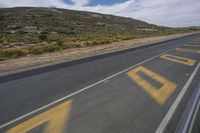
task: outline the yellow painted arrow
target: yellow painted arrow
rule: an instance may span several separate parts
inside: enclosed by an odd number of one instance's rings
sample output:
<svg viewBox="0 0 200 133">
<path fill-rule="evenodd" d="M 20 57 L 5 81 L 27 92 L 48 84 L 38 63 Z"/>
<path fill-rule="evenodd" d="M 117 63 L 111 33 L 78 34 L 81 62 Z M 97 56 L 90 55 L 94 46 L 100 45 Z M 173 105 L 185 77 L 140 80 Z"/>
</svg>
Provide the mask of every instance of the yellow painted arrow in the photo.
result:
<svg viewBox="0 0 200 133">
<path fill-rule="evenodd" d="M 12 128 L 5 133 L 26 133 L 31 130 L 45 123 L 47 123 L 47 125 L 44 130 L 44 133 L 62 133 L 64 128 L 65 127 L 67 123 L 66 123 L 69 117 L 69 114 L 71 106 L 71 100 L 69 101 L 67 101 L 49 110 L 34 117 Z"/>
</svg>

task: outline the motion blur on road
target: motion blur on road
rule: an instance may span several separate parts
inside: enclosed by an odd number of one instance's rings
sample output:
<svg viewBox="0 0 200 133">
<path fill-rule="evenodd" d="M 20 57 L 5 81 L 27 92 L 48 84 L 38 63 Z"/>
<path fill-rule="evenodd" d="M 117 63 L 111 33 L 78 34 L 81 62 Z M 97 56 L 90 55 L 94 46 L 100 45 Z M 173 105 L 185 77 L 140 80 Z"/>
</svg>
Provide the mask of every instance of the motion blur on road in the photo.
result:
<svg viewBox="0 0 200 133">
<path fill-rule="evenodd" d="M 82 59 L 74 61 L 46 67 L 3 76 L 0 77 L 0 132 L 13 133 L 24 133 L 28 132 L 33 133 L 43 132 L 48 133 L 142 133 L 159 133 L 164 132 L 168 133 L 175 132 L 188 133 L 186 132 L 199 133 L 199 128 L 200 112 L 199 114 L 200 78 L 200 33 L 187 36 L 171 40 L 139 47 Z"/>
<path fill-rule="evenodd" d="M 0 133 L 200 133 L 200 0 L 0 0 Z"/>
</svg>

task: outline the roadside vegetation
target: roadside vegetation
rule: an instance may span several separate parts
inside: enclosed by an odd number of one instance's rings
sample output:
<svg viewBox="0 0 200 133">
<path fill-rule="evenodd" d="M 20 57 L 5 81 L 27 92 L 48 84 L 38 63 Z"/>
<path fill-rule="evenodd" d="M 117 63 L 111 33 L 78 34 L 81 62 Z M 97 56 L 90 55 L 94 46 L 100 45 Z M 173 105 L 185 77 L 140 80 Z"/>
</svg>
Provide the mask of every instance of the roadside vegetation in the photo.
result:
<svg viewBox="0 0 200 133">
<path fill-rule="evenodd" d="M 174 28 L 162 27 L 151 24 L 141 21 L 133 19 L 93 13 L 67 10 L 52 8 L 12 8 L 10 9 L 0 9 L 0 61 L 5 60 L 12 58 L 16 58 L 24 56 L 31 54 L 43 54 L 43 53 L 59 51 L 64 49 L 86 47 L 109 44 L 113 42 L 119 42 L 121 41 L 139 38 L 160 36 L 180 33 L 193 32 L 199 30 L 194 28 Z"/>
</svg>

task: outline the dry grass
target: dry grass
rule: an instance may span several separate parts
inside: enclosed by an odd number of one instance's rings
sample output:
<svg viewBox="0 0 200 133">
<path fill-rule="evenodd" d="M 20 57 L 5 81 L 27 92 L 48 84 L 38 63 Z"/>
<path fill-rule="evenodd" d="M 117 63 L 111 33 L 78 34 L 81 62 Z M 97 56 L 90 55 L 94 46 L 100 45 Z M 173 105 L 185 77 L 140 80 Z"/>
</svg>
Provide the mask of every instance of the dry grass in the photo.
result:
<svg viewBox="0 0 200 133">
<path fill-rule="evenodd" d="M 100 54 L 111 52 L 118 50 L 124 49 L 141 46 L 143 45 L 147 45 L 151 43 L 154 43 L 183 36 L 187 35 L 189 34 L 179 34 L 177 35 L 173 35 L 158 37 L 153 37 L 140 39 L 136 39 L 120 42 L 115 42 L 110 44 L 93 46 L 94 47 L 84 47 L 67 49 L 65 50 L 52 53 L 48 53 L 40 55 L 30 55 L 26 57 L 21 57 L 17 59 L 14 59 L 2 61 L 0 63 L 0 72 L 13 71 L 19 70 L 21 69 L 34 67 L 47 66 L 51 64 L 53 64 L 63 62 L 77 59 L 95 55 Z"/>
</svg>

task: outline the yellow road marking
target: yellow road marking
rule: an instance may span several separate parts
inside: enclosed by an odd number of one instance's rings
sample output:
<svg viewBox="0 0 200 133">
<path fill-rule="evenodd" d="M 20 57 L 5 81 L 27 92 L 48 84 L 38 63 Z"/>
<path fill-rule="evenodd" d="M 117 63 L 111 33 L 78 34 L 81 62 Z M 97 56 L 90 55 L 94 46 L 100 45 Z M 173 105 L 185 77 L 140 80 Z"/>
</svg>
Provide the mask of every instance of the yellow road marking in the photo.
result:
<svg viewBox="0 0 200 133">
<path fill-rule="evenodd" d="M 165 55 L 161 55 L 160 58 L 163 59 L 175 62 L 183 64 L 190 66 L 192 66 L 197 62 L 195 60 L 183 57 L 176 56 L 167 54 L 163 54 Z"/>
<path fill-rule="evenodd" d="M 44 133 L 62 133 L 65 126 L 66 126 L 69 115 L 69 113 L 71 106 L 71 100 L 66 102 L 65 102 L 49 110 L 34 117 L 12 128 L 7 131 L 6 133 L 26 133 L 32 129 L 33 129 L 47 122 L 47 125 L 44 130 Z"/>
<path fill-rule="evenodd" d="M 127 73 L 130 78 L 139 86 L 147 92 L 158 104 L 163 105 L 172 93 L 173 93 L 177 86 L 176 84 L 170 81 L 164 77 L 161 76 L 153 72 L 142 66 L 140 66 L 132 70 Z M 161 88 L 157 88 L 155 87 L 150 83 L 144 79 L 140 76 L 138 74 L 139 72 L 143 72 L 144 73 L 153 79 L 157 81 L 161 84 L 162 84 Z"/>
<path fill-rule="evenodd" d="M 196 49 L 192 49 L 184 48 L 176 48 L 175 50 L 179 51 L 192 53 L 196 53 L 200 54 L 200 50 Z"/>
<path fill-rule="evenodd" d="M 190 44 L 185 44 L 187 45 L 183 45 L 185 46 L 198 47 L 200 47 L 200 45 Z"/>
</svg>

